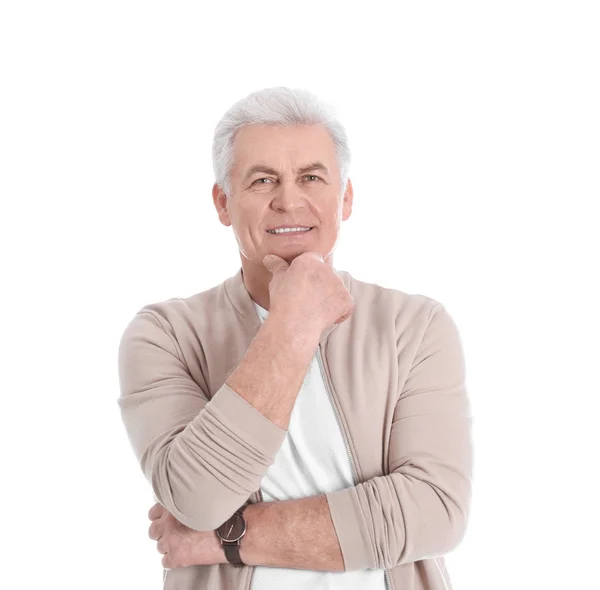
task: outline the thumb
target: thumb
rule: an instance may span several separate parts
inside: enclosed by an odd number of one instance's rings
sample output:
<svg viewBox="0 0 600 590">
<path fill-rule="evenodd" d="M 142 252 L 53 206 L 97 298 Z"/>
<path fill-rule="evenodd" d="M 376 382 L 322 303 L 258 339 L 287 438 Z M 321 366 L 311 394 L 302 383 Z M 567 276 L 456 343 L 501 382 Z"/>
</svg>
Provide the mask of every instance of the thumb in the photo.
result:
<svg viewBox="0 0 600 590">
<path fill-rule="evenodd" d="M 266 268 L 274 275 L 277 271 L 288 269 L 289 265 L 285 260 L 278 256 L 273 254 L 267 254 L 263 259 L 263 263 Z"/>
</svg>

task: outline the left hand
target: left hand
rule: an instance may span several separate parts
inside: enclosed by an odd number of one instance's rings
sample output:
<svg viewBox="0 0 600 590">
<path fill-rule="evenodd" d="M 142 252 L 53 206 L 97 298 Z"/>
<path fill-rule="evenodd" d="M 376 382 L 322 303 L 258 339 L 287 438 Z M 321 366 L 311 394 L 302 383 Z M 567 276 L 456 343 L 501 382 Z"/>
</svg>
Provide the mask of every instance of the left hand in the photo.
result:
<svg viewBox="0 0 600 590">
<path fill-rule="evenodd" d="M 211 565 L 227 562 L 221 543 L 215 531 L 197 531 L 184 525 L 174 518 L 160 503 L 155 503 L 148 512 L 148 518 L 152 521 L 149 528 L 149 537 L 157 542 L 157 549 L 163 555 L 162 566 L 166 569 L 172 569 L 186 567 L 193 565 Z"/>
</svg>

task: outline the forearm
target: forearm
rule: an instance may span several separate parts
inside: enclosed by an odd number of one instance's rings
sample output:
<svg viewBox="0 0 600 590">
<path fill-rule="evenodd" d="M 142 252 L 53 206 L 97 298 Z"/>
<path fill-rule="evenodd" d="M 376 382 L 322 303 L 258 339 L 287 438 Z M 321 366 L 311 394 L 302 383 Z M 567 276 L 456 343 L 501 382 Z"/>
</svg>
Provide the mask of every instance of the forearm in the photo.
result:
<svg viewBox="0 0 600 590">
<path fill-rule="evenodd" d="M 243 513 L 247 524 L 247 531 L 240 543 L 240 557 L 245 564 L 320 571 L 344 572 L 343 558 L 325 495 L 319 495 L 300 499 L 249 504 Z"/>
<path fill-rule="evenodd" d="M 282 313 L 272 312 L 266 319 L 247 350 L 245 356 L 226 381 L 227 385 L 273 423 L 284 429 L 288 429 L 291 412 L 319 342 L 321 331 L 319 327 Z"/>
</svg>

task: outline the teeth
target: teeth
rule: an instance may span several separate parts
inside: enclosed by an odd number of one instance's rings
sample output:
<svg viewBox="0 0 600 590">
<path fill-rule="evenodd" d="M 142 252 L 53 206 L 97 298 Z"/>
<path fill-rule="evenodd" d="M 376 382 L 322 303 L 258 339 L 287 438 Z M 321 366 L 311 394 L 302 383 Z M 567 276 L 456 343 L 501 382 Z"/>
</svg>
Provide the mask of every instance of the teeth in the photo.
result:
<svg viewBox="0 0 600 590">
<path fill-rule="evenodd" d="M 311 228 L 305 227 L 298 227 L 294 228 L 288 228 L 273 230 L 266 230 L 270 233 L 282 233 L 298 231 L 307 231 Z"/>
</svg>

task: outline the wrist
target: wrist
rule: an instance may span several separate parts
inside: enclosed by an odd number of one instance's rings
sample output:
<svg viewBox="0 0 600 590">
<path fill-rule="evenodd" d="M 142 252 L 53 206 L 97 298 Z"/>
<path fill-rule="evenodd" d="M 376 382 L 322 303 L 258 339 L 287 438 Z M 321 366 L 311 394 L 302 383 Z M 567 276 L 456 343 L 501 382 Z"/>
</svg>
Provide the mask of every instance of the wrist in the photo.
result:
<svg viewBox="0 0 600 590">
<path fill-rule="evenodd" d="M 312 318 L 298 316 L 295 312 L 272 309 L 264 323 L 274 323 L 279 327 L 278 332 L 280 332 L 283 339 L 288 343 L 290 337 L 300 342 L 318 343 L 324 328 L 322 326 L 320 322 Z"/>
<path fill-rule="evenodd" d="M 214 543 L 214 548 L 212 564 L 216 564 L 229 563 L 224 551 L 223 545 L 215 530 L 213 531 Z"/>
</svg>

